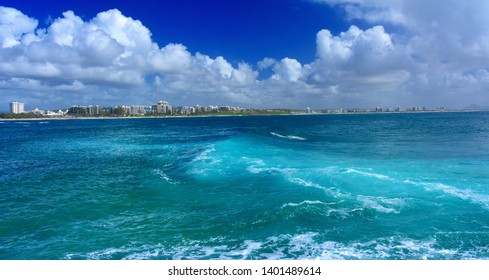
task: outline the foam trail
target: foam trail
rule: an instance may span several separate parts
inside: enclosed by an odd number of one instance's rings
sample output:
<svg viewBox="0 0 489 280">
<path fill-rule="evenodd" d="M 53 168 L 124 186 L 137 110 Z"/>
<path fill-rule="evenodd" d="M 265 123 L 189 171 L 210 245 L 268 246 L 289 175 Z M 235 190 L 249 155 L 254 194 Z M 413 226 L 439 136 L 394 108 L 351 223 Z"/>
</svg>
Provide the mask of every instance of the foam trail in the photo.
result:
<svg viewBox="0 0 489 280">
<path fill-rule="evenodd" d="M 308 139 L 301 137 L 293 135 L 282 135 L 274 132 L 270 132 L 271 135 L 281 138 L 292 140 L 295 140 L 304 141 Z"/>
<path fill-rule="evenodd" d="M 354 173 L 370 177 L 373 177 L 378 179 L 392 181 L 396 181 L 392 178 L 391 178 L 388 176 L 381 174 L 369 172 L 357 170 L 352 168 L 348 168 L 345 172 L 346 173 Z"/>
<path fill-rule="evenodd" d="M 293 183 L 296 184 L 307 187 L 312 187 L 320 189 L 326 192 L 330 195 L 334 197 L 344 197 L 349 195 L 342 194 L 339 190 L 328 188 L 327 188 L 319 184 L 313 182 L 307 181 L 297 177 L 288 177 L 288 180 Z"/>
<path fill-rule="evenodd" d="M 370 208 L 383 213 L 392 213 L 396 214 L 400 213 L 400 210 L 393 208 L 396 207 L 396 206 L 400 208 L 404 207 L 405 202 L 403 199 L 397 198 L 373 197 L 369 196 L 363 196 L 359 195 L 357 198 L 363 205 L 366 208 Z"/>
<path fill-rule="evenodd" d="M 432 191 L 434 190 L 441 191 L 446 194 L 455 197 L 459 198 L 463 200 L 478 204 L 489 210 L 489 195 L 481 194 L 476 193 L 470 190 L 465 190 L 457 188 L 453 186 L 447 185 L 440 183 L 412 182 L 414 181 L 406 180 L 403 182 L 406 183 L 423 186 L 428 190 Z"/>
<path fill-rule="evenodd" d="M 250 239 L 244 240 L 236 246 L 206 244 L 208 241 L 187 241 L 177 246 L 165 246 L 161 244 L 150 244 L 123 246 L 119 248 L 113 247 L 86 253 L 69 253 L 65 255 L 64 259 L 77 259 L 81 258 L 95 260 L 121 258 L 125 260 L 136 259 L 153 259 L 170 258 L 175 260 L 186 259 L 196 260 L 203 259 L 217 259 L 221 260 L 244 259 L 257 259 L 280 260 L 290 259 L 297 260 L 317 259 L 332 260 L 348 260 L 357 259 L 361 260 L 404 259 L 417 259 L 421 260 L 432 259 L 473 259 L 482 253 L 483 248 L 466 251 L 461 251 L 457 249 L 448 249 L 440 248 L 436 238 L 429 238 L 422 240 L 417 240 L 402 236 L 393 236 L 377 238 L 366 240 L 354 240 L 350 242 L 343 242 L 324 240 L 319 232 L 306 232 L 299 234 L 282 234 L 268 237 L 260 241 Z"/>
<path fill-rule="evenodd" d="M 212 165 L 222 162 L 218 159 L 216 159 L 212 156 L 212 152 L 213 153 L 216 151 L 214 145 L 211 145 L 211 146 L 203 151 L 193 159 L 193 162 L 204 162 L 210 165 Z"/>
<path fill-rule="evenodd" d="M 154 168 L 153 173 L 159 175 L 162 179 L 171 184 L 177 184 L 177 182 L 173 181 L 168 175 L 161 170 L 159 169 L 155 169 Z"/>
<path fill-rule="evenodd" d="M 333 205 L 337 203 L 326 203 L 321 201 L 315 200 L 316 201 L 306 200 L 299 203 L 294 203 L 292 202 L 284 204 L 281 208 L 292 207 L 296 207 L 304 205 Z"/>
</svg>

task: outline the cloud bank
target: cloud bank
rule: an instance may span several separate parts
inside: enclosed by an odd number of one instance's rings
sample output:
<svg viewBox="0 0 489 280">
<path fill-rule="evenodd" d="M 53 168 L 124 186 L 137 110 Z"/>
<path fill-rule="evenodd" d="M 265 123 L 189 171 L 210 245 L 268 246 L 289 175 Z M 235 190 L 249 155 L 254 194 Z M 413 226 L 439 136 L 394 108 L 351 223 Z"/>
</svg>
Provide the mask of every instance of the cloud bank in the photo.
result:
<svg viewBox="0 0 489 280">
<path fill-rule="evenodd" d="M 37 107 L 49 108 L 83 104 L 117 105 L 122 104 L 150 104 L 156 100 L 165 99 L 176 105 L 210 104 L 265 108 L 275 107 L 300 108 L 368 107 L 385 106 L 431 106 L 462 107 L 472 104 L 489 106 L 489 30 L 485 28 L 489 22 L 489 5 L 484 1 L 454 1 L 315 0 L 344 11 L 349 20 L 361 20 L 372 27 L 362 29 L 354 25 L 339 34 L 333 34 L 327 29 L 319 30 L 316 36 L 316 60 L 301 62 L 294 58 L 265 58 L 258 63 L 242 62 L 234 65 L 221 56 L 213 57 L 200 53 L 190 53 L 184 44 L 172 43 L 162 47 L 152 40 L 151 33 L 140 21 L 124 15 L 116 9 L 105 11 L 86 21 L 71 11 L 65 12 L 45 29 L 38 28 L 38 21 L 13 8 L 0 7 L 0 88 L 3 101 L 19 100 Z"/>
</svg>

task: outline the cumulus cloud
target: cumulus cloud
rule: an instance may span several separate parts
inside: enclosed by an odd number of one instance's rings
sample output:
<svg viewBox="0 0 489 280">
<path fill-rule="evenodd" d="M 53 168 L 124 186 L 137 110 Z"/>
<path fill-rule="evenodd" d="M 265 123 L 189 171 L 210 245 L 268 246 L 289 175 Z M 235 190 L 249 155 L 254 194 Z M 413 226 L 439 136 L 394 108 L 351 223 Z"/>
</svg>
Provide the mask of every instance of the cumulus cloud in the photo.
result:
<svg viewBox="0 0 489 280">
<path fill-rule="evenodd" d="M 317 38 L 318 52 L 317 71 L 313 76 L 317 80 L 337 81 L 340 91 L 345 92 L 345 85 L 341 85 L 341 80 L 348 78 L 353 81 L 348 88 L 354 86 L 357 92 L 365 94 L 374 90 L 379 92 L 385 89 L 392 92 L 391 96 L 404 103 L 452 106 L 460 106 L 468 102 L 488 104 L 488 100 L 487 81 L 483 78 L 489 62 L 489 30 L 483 27 L 489 25 L 489 3 L 483 0 L 467 1 L 448 0 L 444 1 L 398 0 L 310 0 L 323 3 L 343 10 L 349 20 L 361 20 L 376 26 L 364 31 L 354 28 L 335 36 L 324 30 L 319 33 Z M 377 89 L 369 89 L 362 86 L 363 82 L 373 82 L 379 84 Z M 389 104 L 389 95 L 383 94 L 382 100 Z M 382 25 L 388 25 L 392 33 L 386 32 Z M 343 66 L 348 63 L 348 69 Z M 329 66 L 329 71 L 324 70 Z"/>
<path fill-rule="evenodd" d="M 172 94 L 175 99 L 194 93 L 202 96 L 203 92 L 212 93 L 214 101 L 226 102 L 237 101 L 238 103 L 249 102 L 242 88 L 254 84 L 258 74 L 246 63 L 241 63 L 234 67 L 223 57 L 212 58 L 201 53 L 191 54 L 183 44 L 172 43 L 160 48 L 151 38 L 151 32 L 139 21 L 123 15 L 120 11 L 115 9 L 102 12 L 92 19 L 85 21 L 71 11 L 64 12 L 60 18 L 56 18 L 46 29 L 37 29 L 37 21 L 12 8 L 0 7 L 0 83 L 12 93 L 20 88 L 13 81 L 23 80 L 36 81 L 38 90 L 58 92 L 77 92 L 96 103 L 104 93 L 115 94 L 119 91 L 121 100 L 127 100 L 128 88 L 132 88 L 132 95 L 139 98 L 132 98 L 146 104 L 153 101 L 152 98 L 161 99 L 152 95 L 162 92 Z"/>
<path fill-rule="evenodd" d="M 291 82 L 295 82 L 299 80 L 302 76 L 302 64 L 295 59 L 285 58 L 280 61 L 280 62 L 276 63 L 274 67 L 273 68 L 274 73 L 275 73 L 272 77 L 272 79 L 289 81 Z"/>
<path fill-rule="evenodd" d="M 339 5 L 345 10 L 348 19 L 362 19 L 371 23 L 388 22 L 399 24 L 405 24 L 408 20 L 405 14 L 401 11 L 406 1 L 402 0 L 311 0 L 315 2 L 325 3 L 331 5 Z"/>
<path fill-rule="evenodd" d="M 21 43 L 22 38 L 28 34 L 33 33 L 38 24 L 37 20 L 31 18 L 25 15 L 19 11 L 13 8 L 4 7 L 0 6 L 0 43 L 3 48 L 7 48 Z"/>
<path fill-rule="evenodd" d="M 331 94 L 341 93 L 341 99 L 355 107 L 365 107 L 369 104 L 390 105 L 395 104 L 395 99 L 406 92 L 405 86 L 411 77 L 411 73 L 414 69 L 412 63 L 403 46 L 397 45 L 393 42 L 391 36 L 387 34 L 382 26 L 376 26 L 363 31 L 354 25 L 349 30 L 334 37 L 329 30 L 320 30 L 317 35 L 317 59 L 309 65 L 310 69 L 310 83 L 321 87 L 330 89 Z"/>
</svg>

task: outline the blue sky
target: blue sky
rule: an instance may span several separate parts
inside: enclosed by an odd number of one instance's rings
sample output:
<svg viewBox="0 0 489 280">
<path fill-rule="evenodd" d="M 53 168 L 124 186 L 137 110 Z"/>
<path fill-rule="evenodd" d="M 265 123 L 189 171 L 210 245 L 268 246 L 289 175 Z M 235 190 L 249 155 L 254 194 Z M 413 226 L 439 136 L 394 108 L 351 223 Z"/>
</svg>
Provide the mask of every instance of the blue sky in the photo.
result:
<svg viewBox="0 0 489 280">
<path fill-rule="evenodd" d="M 459 108 L 470 106 L 489 106 L 489 39 L 488 23 L 489 5 L 486 1 L 356 0 L 305 0 L 227 1 L 223 0 L 151 1 L 45 1 L 3 0 L 0 9 L 0 83 L 1 111 L 8 110 L 8 102 L 15 100 L 26 103 L 26 109 L 40 108 L 44 109 L 65 108 L 74 104 L 87 105 L 145 105 L 163 99 L 174 105 L 230 105 L 259 108 L 353 108 L 425 106 Z"/>
</svg>

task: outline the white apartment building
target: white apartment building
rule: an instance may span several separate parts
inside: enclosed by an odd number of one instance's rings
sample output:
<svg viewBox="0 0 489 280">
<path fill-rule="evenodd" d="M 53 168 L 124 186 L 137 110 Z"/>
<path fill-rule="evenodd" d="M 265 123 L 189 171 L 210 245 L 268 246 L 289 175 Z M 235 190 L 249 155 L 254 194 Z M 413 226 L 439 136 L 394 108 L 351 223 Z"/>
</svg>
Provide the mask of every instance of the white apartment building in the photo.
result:
<svg viewBox="0 0 489 280">
<path fill-rule="evenodd" d="M 25 112 L 24 111 L 24 103 L 22 103 L 14 101 L 10 103 L 10 112 L 16 114 Z"/>
</svg>

